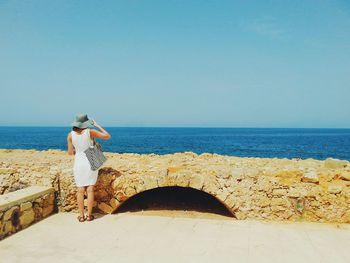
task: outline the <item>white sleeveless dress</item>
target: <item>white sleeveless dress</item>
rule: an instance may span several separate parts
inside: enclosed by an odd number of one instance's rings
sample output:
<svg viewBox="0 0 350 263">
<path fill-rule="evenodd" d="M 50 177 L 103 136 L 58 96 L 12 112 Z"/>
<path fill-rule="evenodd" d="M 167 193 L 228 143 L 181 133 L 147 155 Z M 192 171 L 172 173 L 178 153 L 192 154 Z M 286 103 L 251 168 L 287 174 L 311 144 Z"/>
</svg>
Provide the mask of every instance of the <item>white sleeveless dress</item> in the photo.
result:
<svg viewBox="0 0 350 263">
<path fill-rule="evenodd" d="M 90 136 L 90 129 L 86 128 L 81 134 L 76 133 L 75 131 L 71 131 L 72 143 L 76 151 L 74 161 L 73 172 L 75 180 L 76 186 L 80 187 L 84 186 L 93 185 L 97 182 L 98 170 L 95 171 L 91 170 L 90 164 L 84 152 L 90 145 L 91 141 Z"/>
</svg>

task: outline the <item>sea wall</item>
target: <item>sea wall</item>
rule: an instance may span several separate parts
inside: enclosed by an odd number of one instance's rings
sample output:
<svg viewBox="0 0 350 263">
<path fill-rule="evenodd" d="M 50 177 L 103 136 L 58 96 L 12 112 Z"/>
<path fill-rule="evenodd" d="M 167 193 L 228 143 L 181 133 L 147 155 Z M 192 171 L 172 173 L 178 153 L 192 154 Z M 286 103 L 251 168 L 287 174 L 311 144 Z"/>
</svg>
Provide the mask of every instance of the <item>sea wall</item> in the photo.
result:
<svg viewBox="0 0 350 263">
<path fill-rule="evenodd" d="M 8 236 L 25 228 L 32 224 L 45 218 L 55 211 L 55 192 L 52 187 L 33 186 L 11 192 L 0 196 L 0 240 L 7 236 Z"/>
<path fill-rule="evenodd" d="M 165 155 L 148 154 L 150 155 L 106 153 L 108 160 L 100 171 L 95 190 L 95 210 L 104 213 L 114 213 L 120 205 L 131 197 L 143 191 L 159 187 L 174 186 L 189 187 L 203 191 L 213 196 L 230 210 L 237 219 L 253 219 L 299 221 L 335 222 L 350 223 L 350 162 L 331 159 L 321 161 L 310 159 L 304 160 L 296 159 L 240 158 L 207 153 L 199 155 L 190 152 Z M 77 211 L 76 196 L 76 188 L 73 175 L 73 157 L 67 155 L 65 151 L 53 150 L 45 151 L 23 150 L 0 150 L 0 195 L 33 185 L 52 186 L 56 191 L 58 211 Z"/>
</svg>

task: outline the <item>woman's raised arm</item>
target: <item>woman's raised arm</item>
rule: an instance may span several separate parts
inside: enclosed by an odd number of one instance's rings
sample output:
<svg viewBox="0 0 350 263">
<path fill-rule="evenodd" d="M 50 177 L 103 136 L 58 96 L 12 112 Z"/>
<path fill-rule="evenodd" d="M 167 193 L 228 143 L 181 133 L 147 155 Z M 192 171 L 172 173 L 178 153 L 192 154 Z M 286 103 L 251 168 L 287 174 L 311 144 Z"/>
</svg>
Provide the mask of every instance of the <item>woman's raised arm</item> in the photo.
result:
<svg viewBox="0 0 350 263">
<path fill-rule="evenodd" d="M 94 120 L 93 121 L 93 125 L 100 130 L 101 131 L 99 131 L 92 129 L 90 131 L 90 138 L 92 139 L 97 138 L 105 140 L 107 140 L 111 138 L 110 134 L 105 130 Z"/>
</svg>

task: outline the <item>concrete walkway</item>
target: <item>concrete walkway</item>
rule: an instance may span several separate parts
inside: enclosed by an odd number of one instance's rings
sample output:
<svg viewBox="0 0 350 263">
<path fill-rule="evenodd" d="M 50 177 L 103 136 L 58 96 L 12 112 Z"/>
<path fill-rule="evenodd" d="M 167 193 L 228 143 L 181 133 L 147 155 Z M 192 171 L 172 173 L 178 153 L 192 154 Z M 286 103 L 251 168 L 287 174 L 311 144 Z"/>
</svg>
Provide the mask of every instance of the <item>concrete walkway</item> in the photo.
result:
<svg viewBox="0 0 350 263">
<path fill-rule="evenodd" d="M 312 223 L 268 223 L 252 221 L 238 221 L 232 220 L 187 218 L 137 215 L 130 213 L 103 216 L 91 222 L 78 223 L 75 213 L 60 213 L 51 216 L 7 238 L 0 242 L 0 262 L 95 262 L 223 262 L 257 262 L 296 263 L 303 262 L 308 263 L 321 262 L 338 263 L 342 262 L 346 263 L 350 262 L 350 225 L 331 225 Z"/>
</svg>

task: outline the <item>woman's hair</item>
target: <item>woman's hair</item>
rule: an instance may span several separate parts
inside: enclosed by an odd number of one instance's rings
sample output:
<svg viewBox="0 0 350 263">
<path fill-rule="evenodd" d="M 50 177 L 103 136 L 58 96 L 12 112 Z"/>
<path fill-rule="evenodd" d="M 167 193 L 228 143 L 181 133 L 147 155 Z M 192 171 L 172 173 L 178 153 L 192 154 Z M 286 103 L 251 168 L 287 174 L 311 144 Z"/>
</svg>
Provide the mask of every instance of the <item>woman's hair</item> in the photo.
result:
<svg viewBox="0 0 350 263">
<path fill-rule="evenodd" d="M 87 128 L 80 128 L 73 126 L 72 129 L 73 131 L 80 132 L 85 129 Z"/>
</svg>

